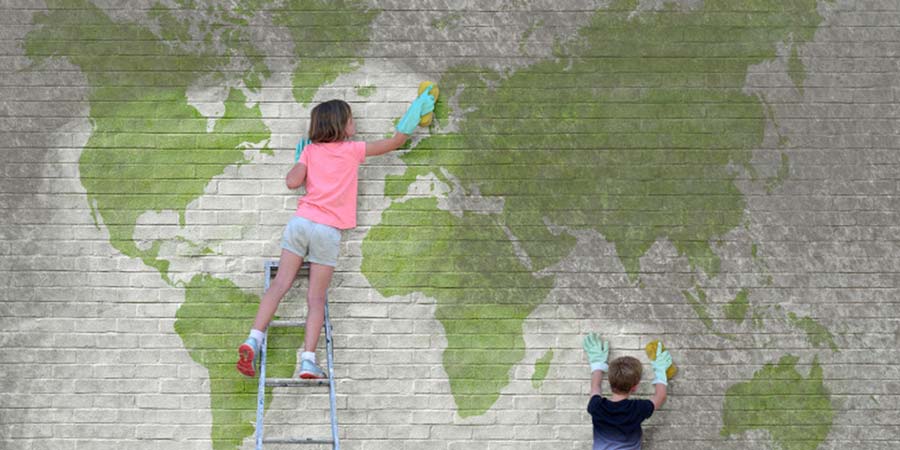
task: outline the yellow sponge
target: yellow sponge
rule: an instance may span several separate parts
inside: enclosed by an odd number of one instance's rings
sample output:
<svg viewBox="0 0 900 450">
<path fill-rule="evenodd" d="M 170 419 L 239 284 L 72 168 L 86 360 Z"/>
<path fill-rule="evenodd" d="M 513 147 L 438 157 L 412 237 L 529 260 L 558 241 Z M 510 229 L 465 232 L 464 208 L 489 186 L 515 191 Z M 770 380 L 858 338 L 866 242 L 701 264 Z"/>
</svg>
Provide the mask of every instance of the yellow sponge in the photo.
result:
<svg viewBox="0 0 900 450">
<path fill-rule="evenodd" d="M 439 90 L 437 85 L 430 81 L 422 81 L 419 86 L 417 96 L 424 92 L 429 86 L 433 86 L 430 93 L 434 98 L 436 103 L 439 95 Z M 432 112 L 421 117 L 419 124 L 419 126 L 427 127 L 433 122 L 434 113 Z"/>
<path fill-rule="evenodd" d="M 658 345 L 662 346 L 662 350 L 665 351 L 666 350 L 665 346 L 657 340 L 654 340 L 647 344 L 645 350 L 647 355 L 650 360 L 654 361 L 656 357 L 657 349 Z M 672 364 L 666 371 L 666 375 L 668 379 L 672 379 L 676 374 L 677 370 L 674 360 Z"/>
</svg>

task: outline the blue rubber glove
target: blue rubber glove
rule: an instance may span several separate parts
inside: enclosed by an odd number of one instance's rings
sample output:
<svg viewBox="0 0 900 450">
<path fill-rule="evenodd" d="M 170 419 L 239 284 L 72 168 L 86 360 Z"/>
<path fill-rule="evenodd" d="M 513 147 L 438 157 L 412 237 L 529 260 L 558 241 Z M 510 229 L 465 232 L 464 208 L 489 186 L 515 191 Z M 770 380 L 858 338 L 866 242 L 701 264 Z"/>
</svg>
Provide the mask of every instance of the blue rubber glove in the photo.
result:
<svg viewBox="0 0 900 450">
<path fill-rule="evenodd" d="M 662 384 L 667 385 L 667 378 L 666 371 L 672 364 L 672 358 L 668 351 L 662 351 L 662 346 L 661 344 L 657 346 L 657 351 L 655 360 L 651 362 L 655 377 L 652 384 Z"/>
<path fill-rule="evenodd" d="M 602 341 L 599 336 L 594 333 L 586 335 L 583 341 L 583 347 L 588 357 L 592 372 L 598 370 L 605 372 L 609 371 L 607 362 L 609 349 L 608 341 Z"/>
<path fill-rule="evenodd" d="M 295 156 L 295 163 L 299 161 L 300 156 L 303 150 L 307 145 L 311 144 L 310 140 L 304 137 L 302 137 L 298 143 L 296 147 Z"/>
<path fill-rule="evenodd" d="M 435 98 L 429 93 L 433 86 L 428 86 L 411 104 L 404 115 L 397 124 L 396 129 L 399 133 L 410 135 L 414 132 L 417 127 L 422 116 L 434 111 Z"/>
<path fill-rule="evenodd" d="M 417 99 L 418 101 L 421 97 L 422 107 L 420 113 L 420 117 L 430 113 L 434 111 L 436 100 L 434 96 L 430 94 L 430 92 L 434 86 L 430 84 L 422 93 Z"/>
</svg>

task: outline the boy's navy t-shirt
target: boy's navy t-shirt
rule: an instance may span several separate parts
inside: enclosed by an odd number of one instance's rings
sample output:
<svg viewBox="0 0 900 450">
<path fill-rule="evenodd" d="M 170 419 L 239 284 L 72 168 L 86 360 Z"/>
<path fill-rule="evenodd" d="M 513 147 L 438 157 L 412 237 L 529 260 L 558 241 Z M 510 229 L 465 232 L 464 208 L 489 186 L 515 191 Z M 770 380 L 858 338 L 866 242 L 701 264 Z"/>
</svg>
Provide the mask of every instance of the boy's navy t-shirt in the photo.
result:
<svg viewBox="0 0 900 450">
<path fill-rule="evenodd" d="M 593 450 L 641 450 L 642 429 L 640 424 L 652 415 L 655 407 L 651 401 L 642 399 L 626 399 L 615 402 L 599 395 L 595 395 L 590 398 L 587 410 L 592 417 L 594 441 Z"/>
</svg>

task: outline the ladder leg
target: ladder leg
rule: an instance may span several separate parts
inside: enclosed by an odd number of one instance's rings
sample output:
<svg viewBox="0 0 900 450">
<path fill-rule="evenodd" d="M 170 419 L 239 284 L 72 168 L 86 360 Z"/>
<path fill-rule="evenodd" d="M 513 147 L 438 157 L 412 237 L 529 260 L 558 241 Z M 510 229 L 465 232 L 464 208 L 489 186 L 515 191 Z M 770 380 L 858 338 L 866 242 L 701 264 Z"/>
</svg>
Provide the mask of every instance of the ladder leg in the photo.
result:
<svg viewBox="0 0 900 450">
<path fill-rule="evenodd" d="M 263 421 L 265 401 L 265 378 L 266 360 L 267 338 L 267 330 L 260 346 L 260 359 L 258 372 L 259 378 L 257 402 L 256 431 L 256 450 L 262 450 L 263 446 Z"/>
<path fill-rule="evenodd" d="M 255 450 L 262 450 L 263 446 L 263 421 L 265 402 L 265 375 L 266 359 L 267 339 L 268 327 L 264 332 L 264 338 L 260 345 L 259 375 L 257 403 L 256 428 L 256 441 Z M 265 265 L 265 269 L 264 292 L 268 290 L 270 283 L 272 266 L 268 261 Z"/>
<path fill-rule="evenodd" d="M 327 294 L 326 293 L 325 310 L 326 351 L 327 353 L 327 364 L 329 387 L 330 413 L 333 444 L 333 450 L 340 450 L 336 412 L 337 410 L 336 406 L 335 381 L 333 365 L 333 339 L 329 313 Z"/>
</svg>

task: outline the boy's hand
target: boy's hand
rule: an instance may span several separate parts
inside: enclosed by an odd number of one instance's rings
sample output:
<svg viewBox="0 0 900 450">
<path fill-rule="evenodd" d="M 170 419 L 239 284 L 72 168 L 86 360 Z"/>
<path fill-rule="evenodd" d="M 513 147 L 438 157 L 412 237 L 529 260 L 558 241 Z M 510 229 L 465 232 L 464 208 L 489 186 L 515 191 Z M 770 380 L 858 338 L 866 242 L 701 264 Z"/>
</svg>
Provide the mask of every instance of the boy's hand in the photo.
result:
<svg viewBox="0 0 900 450">
<path fill-rule="evenodd" d="M 655 384 L 662 384 L 667 385 L 667 378 L 666 371 L 672 364 L 672 358 L 668 351 L 662 351 L 662 346 L 661 344 L 657 346 L 656 358 L 650 363 L 654 371 L 655 377 L 652 383 Z"/>
<path fill-rule="evenodd" d="M 400 133 L 408 135 L 412 134 L 418 126 L 421 116 L 434 111 L 435 99 L 430 93 L 433 86 L 428 86 L 412 103 L 397 125 L 396 130 Z"/>
<path fill-rule="evenodd" d="M 588 358 L 592 372 L 598 370 L 605 372 L 608 371 L 608 365 L 607 363 L 609 348 L 607 341 L 602 341 L 599 336 L 594 333 L 590 333 L 583 339 L 583 347 L 588 356 Z"/>
</svg>

